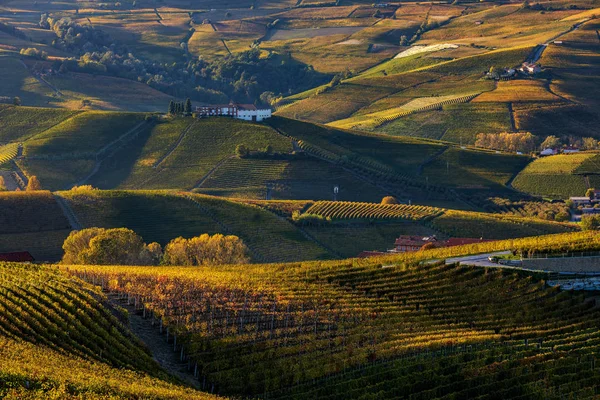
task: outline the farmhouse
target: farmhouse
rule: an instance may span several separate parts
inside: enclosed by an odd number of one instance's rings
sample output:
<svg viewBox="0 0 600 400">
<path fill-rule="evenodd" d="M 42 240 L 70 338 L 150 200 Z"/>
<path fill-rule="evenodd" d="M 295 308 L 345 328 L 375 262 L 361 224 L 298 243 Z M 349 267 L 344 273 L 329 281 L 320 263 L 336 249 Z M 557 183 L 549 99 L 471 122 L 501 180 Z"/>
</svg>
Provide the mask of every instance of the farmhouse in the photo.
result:
<svg viewBox="0 0 600 400">
<path fill-rule="evenodd" d="M 550 148 L 546 148 L 540 152 L 540 156 L 548 156 L 555 155 L 559 152 L 555 149 Z"/>
<path fill-rule="evenodd" d="M 538 64 L 526 62 L 522 64 L 522 65 L 519 69 L 521 72 L 529 75 L 533 75 L 542 72 L 541 68 Z"/>
<path fill-rule="evenodd" d="M 239 104 L 231 102 L 229 104 L 223 105 L 211 105 L 197 106 L 195 111 L 198 117 L 225 116 L 248 121 L 257 121 L 259 122 L 271 117 L 272 110 L 269 108 L 258 108 L 251 104 Z"/>
<path fill-rule="evenodd" d="M 569 146 L 565 148 L 561 151 L 565 154 L 571 154 L 580 152 L 581 151 L 577 148 L 572 146 Z"/>
<path fill-rule="evenodd" d="M 25 251 L 23 252 L 18 252 L 0 253 L 0 261 L 13 262 L 21 262 L 30 263 L 34 261 L 33 257 L 29 252 Z"/>
<path fill-rule="evenodd" d="M 591 200 L 589 197 L 585 196 L 580 196 L 582 197 L 570 197 L 569 199 L 573 204 L 575 207 L 584 206 L 590 206 L 591 204 Z"/>
<path fill-rule="evenodd" d="M 391 252 L 406 252 L 417 251 L 421 249 L 425 244 L 430 243 L 437 244 L 437 239 L 435 235 L 427 237 L 403 235 L 396 239 L 394 248 Z"/>
</svg>

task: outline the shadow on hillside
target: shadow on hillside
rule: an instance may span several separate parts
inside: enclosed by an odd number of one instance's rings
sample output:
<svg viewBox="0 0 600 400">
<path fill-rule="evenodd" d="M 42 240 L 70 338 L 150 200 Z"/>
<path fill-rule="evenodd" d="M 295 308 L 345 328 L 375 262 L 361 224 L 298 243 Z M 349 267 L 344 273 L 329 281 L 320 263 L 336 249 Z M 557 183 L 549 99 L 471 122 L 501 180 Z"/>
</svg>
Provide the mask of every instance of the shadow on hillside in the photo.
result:
<svg viewBox="0 0 600 400">
<path fill-rule="evenodd" d="M 106 190 L 116 188 L 130 176 L 136 162 L 139 158 L 145 145 L 152 133 L 153 124 L 141 133 L 133 140 L 124 146 L 111 156 L 104 160 L 99 170 L 87 183 L 97 188 Z"/>
</svg>

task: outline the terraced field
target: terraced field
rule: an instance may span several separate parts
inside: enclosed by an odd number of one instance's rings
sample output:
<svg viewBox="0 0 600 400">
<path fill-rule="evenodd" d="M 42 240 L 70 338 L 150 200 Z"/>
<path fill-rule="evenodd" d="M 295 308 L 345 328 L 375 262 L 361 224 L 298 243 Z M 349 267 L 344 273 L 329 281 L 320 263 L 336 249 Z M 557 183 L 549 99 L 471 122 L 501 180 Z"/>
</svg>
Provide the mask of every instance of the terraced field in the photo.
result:
<svg viewBox="0 0 600 400">
<path fill-rule="evenodd" d="M 271 265 L 220 266 L 197 269 L 170 267 L 112 267 L 78 266 L 68 267 L 68 273 L 135 300 L 139 308 L 151 313 L 174 333 L 192 363 L 197 363 L 204 380 L 220 394 L 252 396 L 266 393 L 269 398 L 354 398 L 375 393 L 385 398 L 393 398 L 405 393 L 442 397 L 475 397 L 492 392 L 511 399 L 535 394 L 545 398 L 577 392 L 580 397 L 593 397 L 599 374 L 592 361 L 598 342 L 598 311 L 585 295 L 549 287 L 545 284 L 546 275 L 503 270 L 418 262 L 428 259 L 441 259 L 454 255 L 522 248 L 540 248 L 549 243 L 563 247 L 582 240 L 594 241 L 590 232 L 455 247 L 372 259 Z M 212 313 L 199 313 L 200 304 L 211 309 Z M 191 350 L 197 346 L 204 348 L 201 357 Z"/>
<path fill-rule="evenodd" d="M 443 210 L 431 207 L 396 204 L 359 203 L 355 202 L 336 202 L 320 201 L 315 203 L 304 212 L 307 214 L 319 215 L 334 220 L 346 220 L 344 219 L 359 220 L 363 219 L 372 220 L 396 220 L 394 219 L 413 221 L 418 221 L 424 219 L 430 219 L 442 213 Z"/>
<path fill-rule="evenodd" d="M 591 160 L 596 158 L 596 153 L 579 153 L 581 154 L 558 155 L 541 158 L 536 160 L 527 166 L 516 178 L 513 183 L 514 187 L 526 193 L 553 198 L 565 199 L 571 196 L 583 196 L 588 188 L 583 176 L 590 164 Z M 584 165 L 585 166 L 578 175 L 578 169 Z"/>
<path fill-rule="evenodd" d="M 73 280 L 52 266 L 41 266 L 33 267 L 20 264 L 0 263 L 0 295 L 2 324 L 0 328 L 0 373 L 3 383 L 0 389 L 0 396 L 7 398 L 103 398 L 126 399 L 137 396 L 148 398 L 166 398 L 211 399 L 216 397 L 187 388 L 162 371 L 139 339 L 114 316 L 109 308 L 104 306 L 107 298 L 92 285 Z"/>
</svg>

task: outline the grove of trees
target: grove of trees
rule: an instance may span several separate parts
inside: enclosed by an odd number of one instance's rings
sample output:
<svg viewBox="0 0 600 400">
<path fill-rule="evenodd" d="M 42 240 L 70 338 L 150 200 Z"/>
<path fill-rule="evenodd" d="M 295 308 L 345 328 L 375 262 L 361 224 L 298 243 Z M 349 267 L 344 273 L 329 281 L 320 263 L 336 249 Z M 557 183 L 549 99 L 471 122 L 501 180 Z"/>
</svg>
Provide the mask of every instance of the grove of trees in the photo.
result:
<svg viewBox="0 0 600 400">
<path fill-rule="evenodd" d="M 248 249 L 239 237 L 231 235 L 225 236 L 221 234 L 210 235 L 206 234 L 187 239 L 181 237 L 174 239 L 165 246 L 164 253 L 160 244 L 155 242 L 148 244 L 144 242 L 143 238 L 130 229 L 124 228 L 107 229 L 94 227 L 71 232 L 63 244 L 64 255 L 62 260 L 62 264 L 79 265 L 181 265 L 185 266 L 198 265 L 239 264 L 249 263 Z"/>
</svg>

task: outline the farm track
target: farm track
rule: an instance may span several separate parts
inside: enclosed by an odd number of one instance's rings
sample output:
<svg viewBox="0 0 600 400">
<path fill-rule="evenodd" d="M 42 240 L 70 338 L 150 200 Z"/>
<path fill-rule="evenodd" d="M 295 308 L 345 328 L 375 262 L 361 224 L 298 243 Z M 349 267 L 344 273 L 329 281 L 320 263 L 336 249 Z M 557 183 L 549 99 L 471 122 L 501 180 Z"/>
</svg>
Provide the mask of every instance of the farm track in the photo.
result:
<svg viewBox="0 0 600 400">
<path fill-rule="evenodd" d="M 102 163 L 113 155 L 126 144 L 140 133 L 143 127 L 147 125 L 147 122 L 143 121 L 138 124 L 115 140 L 100 149 L 96 154 L 96 161 L 93 169 L 87 176 L 73 185 L 74 186 L 79 186 L 84 184 L 96 174 L 100 170 Z"/>
<path fill-rule="evenodd" d="M 115 295 L 107 294 L 109 303 L 113 308 L 120 307 L 127 309 L 128 313 L 128 317 L 129 327 L 134 334 L 138 338 L 145 344 L 155 360 L 168 373 L 196 389 L 200 389 L 200 382 L 194 377 L 193 372 L 187 369 L 187 363 L 181 361 L 178 353 L 173 350 L 173 346 L 168 343 L 165 339 L 165 335 L 161 334 L 158 326 L 153 326 L 151 319 L 146 319 L 136 311 L 134 306 L 128 305 L 126 301 L 122 301 Z"/>
<path fill-rule="evenodd" d="M 53 194 L 54 198 L 64 214 L 73 230 L 82 230 L 83 226 L 78 219 L 75 213 L 68 203 L 64 198 L 57 194 Z"/>
<path fill-rule="evenodd" d="M 34 77 L 37 81 L 46 86 L 54 92 L 58 97 L 62 97 L 64 96 L 62 92 L 56 87 L 51 84 L 47 81 L 39 76 L 32 74 L 29 70 L 27 66 L 22 59 L 19 59 L 19 61 L 28 72 L 30 75 Z"/>
<path fill-rule="evenodd" d="M 16 160 L 11 160 L 13 165 L 13 171 L 20 180 L 22 181 L 22 185 L 26 187 L 28 183 L 28 178 L 21 168 L 19 166 L 15 161 Z M 21 188 L 24 189 L 24 188 L 25 187 Z"/>
<path fill-rule="evenodd" d="M 192 189 L 200 188 L 204 182 L 210 178 L 218 169 L 228 161 L 236 156 L 231 156 L 221 160 L 206 174 L 194 185 Z"/>
<path fill-rule="evenodd" d="M 516 122 L 515 120 L 513 107 L 513 103 L 511 102 L 508 103 L 508 108 L 511 126 L 511 130 L 514 132 L 517 132 Z"/>
<path fill-rule="evenodd" d="M 178 147 L 187 134 L 191 128 L 195 125 L 196 121 L 194 121 L 186 127 L 182 132 L 175 143 L 174 144 L 168 152 L 162 157 L 158 160 L 157 160 L 153 166 L 154 170 L 155 169 L 167 159 Z"/>
<path fill-rule="evenodd" d="M 447 150 L 448 150 L 449 146 L 446 146 L 439 150 L 429 157 L 424 161 L 417 167 L 417 176 L 421 176 L 423 172 L 424 167 L 436 160 L 439 157 Z"/>
</svg>

